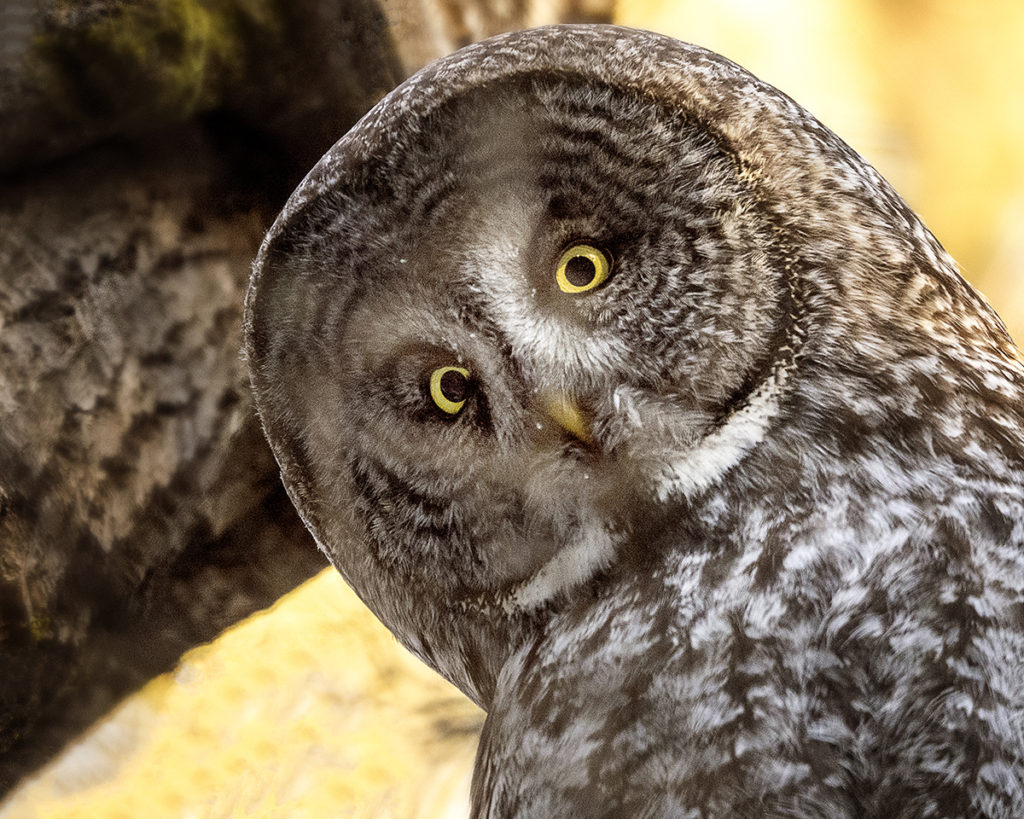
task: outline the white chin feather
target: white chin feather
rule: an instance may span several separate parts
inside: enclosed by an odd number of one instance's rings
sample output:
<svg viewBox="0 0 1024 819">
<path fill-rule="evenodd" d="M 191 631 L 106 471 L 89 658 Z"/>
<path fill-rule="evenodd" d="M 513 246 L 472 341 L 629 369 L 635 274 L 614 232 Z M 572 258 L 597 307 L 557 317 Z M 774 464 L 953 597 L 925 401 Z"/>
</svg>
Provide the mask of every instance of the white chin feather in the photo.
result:
<svg viewBox="0 0 1024 819">
<path fill-rule="evenodd" d="M 779 367 L 751 394 L 747 403 L 727 417 L 725 421 L 689 447 L 680 451 L 666 453 L 662 473 L 654 484 L 655 496 L 660 503 L 677 497 L 692 498 L 714 486 L 758 444 L 763 440 L 778 412 L 788 372 L 785 367 Z"/>
<path fill-rule="evenodd" d="M 610 565 L 615 554 L 615 540 L 609 531 L 600 523 L 596 521 L 589 525 L 582 527 L 576 538 L 559 551 L 527 580 L 517 586 L 505 600 L 503 606 L 508 613 L 515 611 L 531 611 L 551 600 L 557 595 L 588 581 L 596 574 Z"/>
</svg>

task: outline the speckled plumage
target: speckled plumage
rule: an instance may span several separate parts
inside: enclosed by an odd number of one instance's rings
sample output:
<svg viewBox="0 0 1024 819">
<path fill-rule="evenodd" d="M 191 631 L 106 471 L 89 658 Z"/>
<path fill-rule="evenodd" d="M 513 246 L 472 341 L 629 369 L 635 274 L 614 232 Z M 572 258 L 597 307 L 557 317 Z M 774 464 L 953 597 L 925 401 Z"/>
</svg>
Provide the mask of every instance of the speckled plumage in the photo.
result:
<svg viewBox="0 0 1024 819">
<path fill-rule="evenodd" d="M 596 25 L 509 34 L 462 50 L 414 76 L 375 107 L 309 174 L 272 228 L 257 261 L 247 304 L 247 349 L 257 404 L 292 498 L 319 542 L 357 592 L 402 642 L 488 710 L 474 781 L 474 816 L 1020 816 L 1024 803 L 1024 363 L 996 315 L 963 280 L 946 252 L 878 173 L 794 102 L 721 57 L 658 35 Z M 554 265 L 568 243 L 599 245 L 614 259 L 611 277 L 591 293 L 568 295 L 554 285 Z M 472 372 L 472 396 L 457 417 L 441 417 L 431 405 L 424 375 L 446 363 Z M 560 429 L 551 396 L 580 408 L 585 434 Z"/>
</svg>

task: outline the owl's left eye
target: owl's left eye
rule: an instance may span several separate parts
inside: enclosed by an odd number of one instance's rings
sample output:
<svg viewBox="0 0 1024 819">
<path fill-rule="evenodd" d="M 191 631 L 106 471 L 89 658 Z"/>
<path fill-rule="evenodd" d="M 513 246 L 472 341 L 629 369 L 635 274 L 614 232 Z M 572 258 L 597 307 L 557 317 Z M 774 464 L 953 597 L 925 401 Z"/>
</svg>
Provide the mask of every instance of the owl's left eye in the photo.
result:
<svg viewBox="0 0 1024 819">
<path fill-rule="evenodd" d="M 430 396 L 436 406 L 448 415 L 455 415 L 462 409 L 470 393 L 470 374 L 467 369 L 455 366 L 443 366 L 433 370 L 430 379 Z"/>
<path fill-rule="evenodd" d="M 562 292 L 574 294 L 588 291 L 597 287 L 607 279 L 611 271 L 611 260 L 604 252 L 588 244 L 574 244 L 565 251 L 560 258 L 556 268 L 556 282 Z"/>
</svg>

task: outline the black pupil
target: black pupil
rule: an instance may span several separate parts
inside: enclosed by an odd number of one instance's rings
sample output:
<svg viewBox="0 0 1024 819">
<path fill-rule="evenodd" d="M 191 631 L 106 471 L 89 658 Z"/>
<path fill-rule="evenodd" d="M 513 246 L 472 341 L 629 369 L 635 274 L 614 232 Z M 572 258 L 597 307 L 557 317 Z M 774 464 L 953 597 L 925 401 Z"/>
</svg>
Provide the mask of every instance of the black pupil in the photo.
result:
<svg viewBox="0 0 1024 819">
<path fill-rule="evenodd" d="M 583 287 L 591 283 L 595 277 L 597 272 L 594 262 L 590 258 L 580 255 L 571 257 L 566 264 L 565 269 L 566 278 L 574 287 Z"/>
<path fill-rule="evenodd" d="M 449 370 L 442 374 L 439 384 L 440 391 L 445 398 L 453 403 L 457 403 L 466 399 L 468 392 L 468 382 L 465 376 L 461 373 L 455 370 Z"/>
</svg>

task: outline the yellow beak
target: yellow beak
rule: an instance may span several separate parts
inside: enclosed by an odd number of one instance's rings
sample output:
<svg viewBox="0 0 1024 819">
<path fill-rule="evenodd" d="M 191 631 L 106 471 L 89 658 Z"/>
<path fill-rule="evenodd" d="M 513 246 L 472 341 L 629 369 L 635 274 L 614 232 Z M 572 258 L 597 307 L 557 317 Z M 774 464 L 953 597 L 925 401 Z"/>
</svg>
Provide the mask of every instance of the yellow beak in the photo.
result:
<svg viewBox="0 0 1024 819">
<path fill-rule="evenodd" d="M 563 394 L 550 394 L 543 400 L 543 406 L 548 416 L 558 424 L 561 428 L 580 441 L 588 445 L 593 444 L 593 437 L 588 423 L 578 406 L 567 396 Z"/>
</svg>

